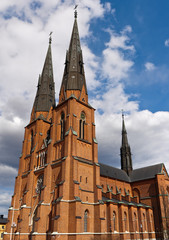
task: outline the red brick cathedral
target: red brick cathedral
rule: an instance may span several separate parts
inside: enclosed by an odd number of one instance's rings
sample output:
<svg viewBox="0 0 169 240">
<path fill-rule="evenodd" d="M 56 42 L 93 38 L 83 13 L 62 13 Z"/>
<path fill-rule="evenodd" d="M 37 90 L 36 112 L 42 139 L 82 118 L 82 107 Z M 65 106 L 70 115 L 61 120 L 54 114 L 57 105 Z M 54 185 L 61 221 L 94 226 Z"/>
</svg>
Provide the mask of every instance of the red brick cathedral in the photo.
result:
<svg viewBox="0 0 169 240">
<path fill-rule="evenodd" d="M 88 95 L 85 77 L 83 59 L 77 23 L 77 14 L 75 10 L 74 24 L 69 49 L 66 54 L 65 67 L 59 95 L 59 104 L 55 106 L 55 91 L 53 75 L 51 48 L 51 37 L 49 41 L 49 45 L 43 69 L 38 81 L 38 86 L 29 124 L 25 128 L 25 133 L 19 165 L 18 176 L 16 177 L 14 193 L 9 211 L 7 228 L 4 236 L 4 240 L 77 240 L 136 239 L 167 239 L 169 227 L 169 176 L 163 163 L 156 165 L 133 170 L 131 152 L 128 142 L 124 119 L 122 119 L 121 170 L 98 162 L 98 145 L 95 133 L 95 119 L 94 114 L 95 110 L 88 102 Z"/>
</svg>

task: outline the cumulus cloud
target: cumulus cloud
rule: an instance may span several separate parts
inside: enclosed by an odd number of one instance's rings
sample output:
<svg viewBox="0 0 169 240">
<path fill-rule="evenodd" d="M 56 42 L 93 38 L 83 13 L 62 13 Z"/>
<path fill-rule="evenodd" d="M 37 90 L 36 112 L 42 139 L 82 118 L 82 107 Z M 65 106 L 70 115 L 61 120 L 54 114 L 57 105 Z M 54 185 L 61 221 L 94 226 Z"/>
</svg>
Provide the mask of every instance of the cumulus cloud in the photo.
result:
<svg viewBox="0 0 169 240">
<path fill-rule="evenodd" d="M 146 70 L 148 71 L 152 71 L 156 68 L 154 64 L 150 62 L 146 62 L 145 65 Z"/>
<path fill-rule="evenodd" d="M 105 43 L 106 48 L 103 52 L 102 68 L 103 74 L 105 78 L 108 78 L 109 82 L 115 83 L 127 77 L 129 72 L 134 64 L 131 57 L 127 54 L 129 53 L 133 54 L 135 50 L 134 46 L 130 43 L 130 39 L 128 35 L 132 30 L 130 26 L 127 26 L 118 34 L 114 31 L 110 29 L 107 30 L 110 35 L 110 39 L 109 42 Z"/>
<path fill-rule="evenodd" d="M 165 163 L 166 168 L 169 170 L 169 162 L 165 160 L 169 158 L 168 144 L 169 140 L 169 112 L 159 112 L 153 113 L 147 110 L 143 111 L 136 111 L 129 115 L 125 116 L 125 122 L 128 134 L 128 138 L 132 153 L 133 165 L 134 169 L 138 168 L 156 164 L 159 163 Z M 120 167 L 120 156 L 121 134 L 122 123 L 121 114 L 112 113 L 100 115 L 97 112 L 96 116 L 97 134 L 99 145 L 99 161 L 113 166 Z"/>
</svg>

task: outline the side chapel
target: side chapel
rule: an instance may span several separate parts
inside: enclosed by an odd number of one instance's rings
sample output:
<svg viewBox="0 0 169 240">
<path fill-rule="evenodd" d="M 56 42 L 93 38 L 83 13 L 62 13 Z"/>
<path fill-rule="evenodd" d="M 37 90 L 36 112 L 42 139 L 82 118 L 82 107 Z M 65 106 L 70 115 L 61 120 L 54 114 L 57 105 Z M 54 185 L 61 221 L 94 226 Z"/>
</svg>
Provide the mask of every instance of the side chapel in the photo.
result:
<svg viewBox="0 0 169 240">
<path fill-rule="evenodd" d="M 51 47 L 51 37 L 42 73 L 39 77 L 37 91 L 29 123 L 25 128 L 25 132 L 21 156 L 20 157 L 18 174 L 16 178 L 14 192 L 8 214 L 8 220 L 4 240 L 53 240 L 57 239 L 64 240 L 81 240 L 132 239 L 166 239 L 169 232 L 169 176 L 163 163 L 138 169 L 133 169 L 131 151 L 128 141 L 124 118 L 122 120 L 121 170 L 98 162 L 98 145 L 95 133 L 95 119 L 94 114 L 95 110 L 88 102 L 88 95 L 85 76 L 83 59 L 77 23 L 77 13 L 75 10 L 75 18 L 69 48 L 66 54 L 65 66 L 59 96 L 59 104 L 55 105 L 55 90 L 53 74 Z"/>
</svg>

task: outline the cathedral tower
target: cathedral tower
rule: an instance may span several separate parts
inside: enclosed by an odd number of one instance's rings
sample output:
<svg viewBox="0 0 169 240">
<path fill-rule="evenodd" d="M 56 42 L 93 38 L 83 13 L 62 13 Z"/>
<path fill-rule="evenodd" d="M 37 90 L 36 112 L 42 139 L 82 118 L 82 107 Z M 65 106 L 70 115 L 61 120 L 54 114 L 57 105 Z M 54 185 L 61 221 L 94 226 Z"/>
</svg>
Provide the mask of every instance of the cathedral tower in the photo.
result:
<svg viewBox="0 0 169 240">
<path fill-rule="evenodd" d="M 49 40 L 49 45 L 42 73 L 39 78 L 37 91 L 31 115 L 30 123 L 26 126 L 21 157 L 20 158 L 18 174 L 15 183 L 15 188 L 11 206 L 9 210 L 7 229 L 5 239 L 17 239 L 24 240 L 29 239 L 36 240 L 57 239 L 58 235 L 62 239 L 77 239 L 80 232 L 80 239 L 85 239 L 85 232 L 100 232 L 100 220 L 98 216 L 101 208 L 102 197 L 100 183 L 100 167 L 98 163 L 98 152 L 95 131 L 94 109 L 89 104 L 84 70 L 82 53 L 77 23 L 77 14 L 75 10 L 75 15 L 74 24 L 69 49 L 66 54 L 66 59 L 64 72 L 59 95 L 59 103 L 55 107 L 55 95 L 53 73 L 51 50 L 51 37 Z"/>
</svg>

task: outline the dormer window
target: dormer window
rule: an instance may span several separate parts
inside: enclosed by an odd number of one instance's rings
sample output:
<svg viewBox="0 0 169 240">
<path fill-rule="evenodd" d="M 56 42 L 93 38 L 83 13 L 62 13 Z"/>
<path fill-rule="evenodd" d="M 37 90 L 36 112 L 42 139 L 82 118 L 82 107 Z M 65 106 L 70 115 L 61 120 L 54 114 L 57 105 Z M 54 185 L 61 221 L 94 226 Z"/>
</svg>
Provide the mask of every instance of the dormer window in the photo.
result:
<svg viewBox="0 0 169 240">
<path fill-rule="evenodd" d="M 80 120 L 79 129 L 80 127 L 79 132 L 79 138 L 84 139 L 85 133 L 84 135 L 85 131 L 85 128 L 84 130 L 85 126 L 86 117 L 84 112 L 82 112 L 80 118 Z"/>
</svg>

